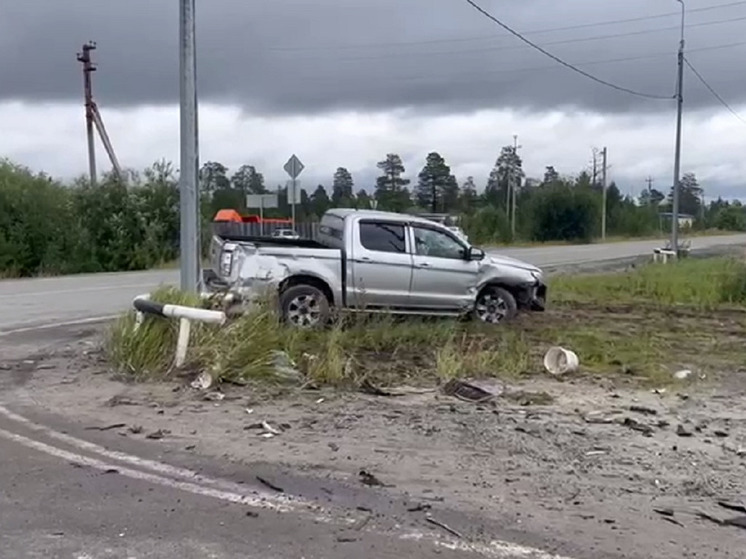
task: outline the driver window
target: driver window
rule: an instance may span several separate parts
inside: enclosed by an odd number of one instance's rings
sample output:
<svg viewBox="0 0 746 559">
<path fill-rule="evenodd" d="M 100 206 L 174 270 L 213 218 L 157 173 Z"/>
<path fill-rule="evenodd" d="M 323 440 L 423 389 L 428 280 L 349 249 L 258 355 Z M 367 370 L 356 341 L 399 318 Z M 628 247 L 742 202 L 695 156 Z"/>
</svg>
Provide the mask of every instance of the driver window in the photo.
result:
<svg viewBox="0 0 746 559">
<path fill-rule="evenodd" d="M 464 259 L 465 255 L 465 247 L 451 236 L 439 231 L 427 228 L 413 226 L 415 240 L 416 254 L 441 258 L 458 259 Z"/>
</svg>

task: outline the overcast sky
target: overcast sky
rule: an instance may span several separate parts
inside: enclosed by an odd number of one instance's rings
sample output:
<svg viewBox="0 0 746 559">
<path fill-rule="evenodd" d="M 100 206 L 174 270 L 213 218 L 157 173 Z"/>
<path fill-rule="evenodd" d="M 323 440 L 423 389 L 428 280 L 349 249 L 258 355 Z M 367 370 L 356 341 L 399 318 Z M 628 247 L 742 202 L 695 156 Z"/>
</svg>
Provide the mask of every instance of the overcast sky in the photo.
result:
<svg viewBox="0 0 746 559">
<path fill-rule="evenodd" d="M 256 164 L 272 185 L 285 180 L 281 166 L 293 151 L 305 162 L 305 184 L 328 183 L 336 166 L 348 166 L 362 187 L 369 187 L 376 173 L 375 164 L 386 152 L 400 152 L 413 176 L 430 150 L 441 151 L 462 181 L 470 174 L 482 185 L 500 149 L 518 133 L 527 172 L 540 177 L 546 164 L 567 173 L 576 173 L 589 161 L 592 146 L 608 146 L 613 177 L 629 191 L 638 191 L 649 174 L 660 188 L 671 182 L 675 109 L 674 94 L 680 4 L 673 0 L 477 0 L 481 6 L 549 51 L 602 79 L 644 95 L 632 95 L 595 83 L 531 49 L 460 0 L 197 0 L 201 156 L 234 167 L 244 163 Z M 178 161 L 178 1 L 167 0 L 0 0 L 0 123 L 0 155 L 67 178 L 86 171 L 81 70 L 74 56 L 86 40 L 97 40 L 94 93 L 122 164 L 140 168 L 161 157 Z M 710 195 L 746 196 L 746 124 L 733 116 L 688 69 L 685 78 L 685 126 L 683 170 L 696 172 Z M 743 58 L 746 52 L 746 0 L 687 0 L 687 58 L 734 111 L 746 113 L 746 93 Z"/>
</svg>

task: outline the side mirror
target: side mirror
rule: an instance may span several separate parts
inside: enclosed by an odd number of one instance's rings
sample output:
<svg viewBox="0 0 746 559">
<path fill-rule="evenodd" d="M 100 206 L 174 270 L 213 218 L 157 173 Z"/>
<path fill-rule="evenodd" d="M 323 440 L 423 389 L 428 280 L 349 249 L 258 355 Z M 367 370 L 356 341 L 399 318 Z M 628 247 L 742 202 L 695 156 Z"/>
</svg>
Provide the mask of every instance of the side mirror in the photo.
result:
<svg viewBox="0 0 746 559">
<path fill-rule="evenodd" d="M 474 247 L 470 247 L 467 252 L 467 260 L 474 261 L 482 261 L 485 257 L 485 253 L 482 249 Z"/>
</svg>

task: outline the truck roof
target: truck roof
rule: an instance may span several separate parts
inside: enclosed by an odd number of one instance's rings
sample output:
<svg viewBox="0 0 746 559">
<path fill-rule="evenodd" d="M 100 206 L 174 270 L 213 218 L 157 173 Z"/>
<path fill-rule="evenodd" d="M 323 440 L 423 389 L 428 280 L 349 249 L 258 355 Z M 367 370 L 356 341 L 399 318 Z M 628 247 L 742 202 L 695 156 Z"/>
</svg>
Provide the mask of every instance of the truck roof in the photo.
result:
<svg viewBox="0 0 746 559">
<path fill-rule="evenodd" d="M 374 219 L 383 219 L 393 221 L 398 221 L 410 223 L 434 224 L 432 220 L 408 214 L 375 210 L 347 208 L 335 208 L 327 211 L 326 213 L 343 219 L 351 215 L 356 215 L 363 218 Z"/>
</svg>

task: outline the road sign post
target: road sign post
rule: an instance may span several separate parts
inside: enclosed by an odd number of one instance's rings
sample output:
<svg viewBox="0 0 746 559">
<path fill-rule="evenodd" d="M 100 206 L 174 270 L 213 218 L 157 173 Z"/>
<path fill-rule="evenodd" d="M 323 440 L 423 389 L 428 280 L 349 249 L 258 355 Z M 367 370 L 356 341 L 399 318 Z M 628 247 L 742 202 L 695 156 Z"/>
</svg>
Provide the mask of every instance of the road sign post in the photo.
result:
<svg viewBox="0 0 746 559">
<path fill-rule="evenodd" d="M 258 208 L 260 212 L 260 235 L 264 236 L 264 209 L 278 208 L 278 194 L 250 194 L 246 196 L 246 208 Z"/>
<path fill-rule="evenodd" d="M 292 219 L 293 227 L 295 227 L 296 215 L 295 205 L 298 198 L 297 193 L 297 188 L 298 184 L 297 177 L 300 175 L 304 168 L 303 164 L 294 153 L 283 167 L 291 179 L 291 189 L 288 193 L 288 199 L 291 204 Z"/>
</svg>

